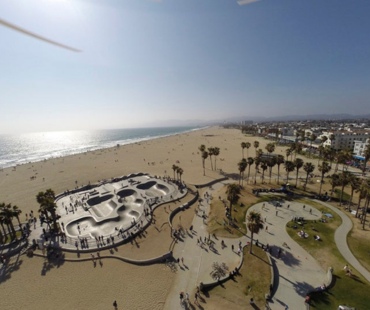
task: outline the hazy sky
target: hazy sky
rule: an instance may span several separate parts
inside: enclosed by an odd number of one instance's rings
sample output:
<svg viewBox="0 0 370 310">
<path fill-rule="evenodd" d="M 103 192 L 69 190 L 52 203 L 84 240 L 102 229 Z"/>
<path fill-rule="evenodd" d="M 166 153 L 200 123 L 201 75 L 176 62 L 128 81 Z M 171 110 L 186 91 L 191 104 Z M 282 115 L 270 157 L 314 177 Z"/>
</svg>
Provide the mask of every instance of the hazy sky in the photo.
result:
<svg viewBox="0 0 370 310">
<path fill-rule="evenodd" d="M 173 120 L 221 120 L 234 116 L 273 116 L 297 114 L 336 113 L 364 114 L 370 112 L 370 0 L 364 0 L 184 0 L 0 0 L 0 18 L 45 37 L 81 50 L 79 54 L 35 39 L 0 26 L 0 102 L 1 112 L 0 133 L 32 131 L 103 128 L 147 127 L 153 125 L 177 124 Z"/>
</svg>

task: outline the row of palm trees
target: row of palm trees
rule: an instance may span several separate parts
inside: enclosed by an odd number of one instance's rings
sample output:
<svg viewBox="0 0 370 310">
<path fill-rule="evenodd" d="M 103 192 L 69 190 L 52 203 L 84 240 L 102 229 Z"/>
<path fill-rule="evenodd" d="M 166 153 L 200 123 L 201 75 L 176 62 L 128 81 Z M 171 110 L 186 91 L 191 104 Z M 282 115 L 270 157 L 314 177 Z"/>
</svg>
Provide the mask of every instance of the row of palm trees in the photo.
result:
<svg viewBox="0 0 370 310">
<path fill-rule="evenodd" d="M 205 175 L 205 161 L 208 157 L 210 159 L 211 169 L 212 170 L 217 170 L 216 164 L 217 162 L 217 156 L 219 156 L 220 152 L 220 148 L 218 147 L 208 147 L 208 148 L 203 144 L 198 148 L 201 153 L 203 170 L 203 175 Z M 214 156 L 214 166 L 213 168 L 212 156 Z"/>
<path fill-rule="evenodd" d="M 19 215 L 20 215 L 22 211 L 15 205 L 0 203 L 0 227 L 1 225 L 0 234 L 0 243 L 4 243 L 7 239 L 7 235 L 9 235 L 11 240 L 17 239 L 16 234 L 16 230 L 14 226 L 13 221 L 15 219 L 17 219 L 19 227 L 21 226 Z"/>
<path fill-rule="evenodd" d="M 181 183 L 181 179 L 183 172 L 184 174 L 184 170 L 180 167 L 174 164 L 173 163 L 172 168 L 174 175 L 174 179 L 179 180 Z"/>
</svg>

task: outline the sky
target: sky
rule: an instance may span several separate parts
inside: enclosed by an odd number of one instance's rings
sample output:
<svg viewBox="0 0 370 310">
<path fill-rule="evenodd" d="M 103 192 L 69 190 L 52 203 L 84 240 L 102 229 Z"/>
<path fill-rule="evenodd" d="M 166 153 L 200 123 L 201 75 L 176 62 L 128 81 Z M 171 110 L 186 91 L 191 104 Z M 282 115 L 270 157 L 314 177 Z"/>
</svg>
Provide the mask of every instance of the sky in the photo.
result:
<svg viewBox="0 0 370 310">
<path fill-rule="evenodd" d="M 39 131 L 169 126 L 212 121 L 221 121 L 234 117 L 270 117 L 288 115 L 331 114 L 343 113 L 360 114 L 370 113 L 370 1 L 364 0 L 106 0 L 0 0 L 0 19 L 49 39 L 82 51 L 75 52 L 41 41 L 0 25 L 0 104 L 1 112 L 0 133 Z"/>
</svg>

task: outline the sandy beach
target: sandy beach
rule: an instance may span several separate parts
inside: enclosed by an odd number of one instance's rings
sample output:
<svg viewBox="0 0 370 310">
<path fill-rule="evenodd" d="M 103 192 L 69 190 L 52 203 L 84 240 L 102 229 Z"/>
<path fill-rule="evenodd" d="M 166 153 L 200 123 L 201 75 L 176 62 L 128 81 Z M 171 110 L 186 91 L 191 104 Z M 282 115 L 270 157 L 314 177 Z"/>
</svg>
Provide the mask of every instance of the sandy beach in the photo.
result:
<svg viewBox="0 0 370 310">
<path fill-rule="evenodd" d="M 251 142 L 252 148 L 244 150 L 245 157 L 256 155 L 253 143 L 257 138 L 243 136 L 239 130 L 212 127 L 206 129 L 128 145 L 18 166 L 0 171 L 0 193 L 1 201 L 17 205 L 22 211 L 21 220 L 25 221 L 25 214 L 32 211 L 37 212 L 38 206 L 35 198 L 38 192 L 51 188 L 57 193 L 85 184 L 137 172 L 144 172 L 157 176 L 173 175 L 172 164 L 179 166 L 184 170 L 182 177 L 186 184 L 200 184 L 207 183 L 222 176 L 219 169 L 232 178 L 238 176 L 237 164 L 242 158 L 241 142 Z M 103 266 L 94 268 L 91 262 L 65 262 L 59 266 L 48 266 L 45 273 L 44 259 L 36 257 L 29 258 L 24 255 L 17 260 L 12 259 L 9 266 L 0 273 L 0 294 L 2 309 L 43 309 L 47 308 L 58 309 L 111 309 L 113 300 L 117 300 L 119 309 L 162 309 L 175 275 L 164 265 L 155 265 L 144 267 L 135 266 L 116 260 L 104 260 Z M 139 249 L 129 244 L 118 248 L 119 255 L 137 257 L 153 257 L 162 239 L 170 238 L 168 229 L 158 233 L 153 227 L 148 229 L 145 240 Z M 202 160 L 198 148 L 201 144 L 220 148 L 220 154 L 217 159 L 217 170 L 212 171 L 209 157 L 206 161 L 206 173 L 203 177 Z M 263 150 L 269 141 L 259 137 L 260 146 Z M 166 221 L 166 217 L 157 217 L 158 226 Z M 284 149 L 279 147 L 274 152 L 285 156 Z M 188 215 L 186 220 L 190 222 L 193 215 Z M 72 257 L 76 257 L 75 253 L 66 255 Z M 250 170 L 254 174 L 254 167 Z"/>
</svg>

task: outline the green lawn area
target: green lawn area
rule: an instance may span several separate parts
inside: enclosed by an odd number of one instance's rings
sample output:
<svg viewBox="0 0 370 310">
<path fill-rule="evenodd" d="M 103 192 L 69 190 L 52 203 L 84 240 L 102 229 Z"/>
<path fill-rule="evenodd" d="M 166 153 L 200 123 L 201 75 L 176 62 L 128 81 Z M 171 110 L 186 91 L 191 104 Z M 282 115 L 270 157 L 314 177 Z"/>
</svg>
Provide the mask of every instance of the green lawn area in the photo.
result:
<svg viewBox="0 0 370 310">
<path fill-rule="evenodd" d="M 341 223 L 341 218 L 331 211 L 318 203 L 304 199 L 300 201 L 307 205 L 311 205 L 325 213 L 331 213 L 334 217 L 326 223 L 307 221 L 305 227 L 305 231 L 311 236 L 318 233 L 323 240 L 319 242 L 312 238 L 302 239 L 297 234 L 297 230 L 293 228 L 292 223 L 288 223 L 287 230 L 290 236 L 313 256 L 326 271 L 330 267 L 334 267 L 334 286 L 327 292 L 320 294 L 314 295 L 312 299 L 312 309 L 337 309 L 338 305 L 346 304 L 359 309 L 368 309 L 370 302 L 370 284 L 355 270 L 353 270 L 354 277 L 347 276 L 343 270 L 343 268 L 347 262 L 343 258 L 336 247 L 334 239 L 335 230 Z"/>
<path fill-rule="evenodd" d="M 253 298 L 257 306 L 259 306 L 261 310 L 265 304 L 265 294 L 268 293 L 271 277 L 270 266 L 268 262 L 267 256 L 265 251 L 258 247 L 253 247 L 253 254 L 249 254 L 249 247 L 244 248 L 244 258 L 246 263 L 243 264 L 240 270 L 240 276 L 235 277 L 235 281 L 230 280 L 222 286 L 217 286 L 209 291 L 210 298 L 222 304 L 222 306 L 232 309 L 249 309 L 249 302 L 250 298 Z"/>
</svg>

